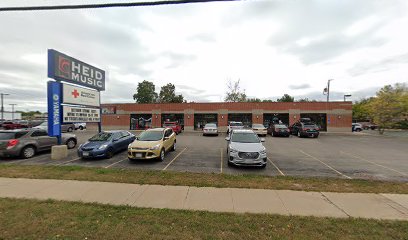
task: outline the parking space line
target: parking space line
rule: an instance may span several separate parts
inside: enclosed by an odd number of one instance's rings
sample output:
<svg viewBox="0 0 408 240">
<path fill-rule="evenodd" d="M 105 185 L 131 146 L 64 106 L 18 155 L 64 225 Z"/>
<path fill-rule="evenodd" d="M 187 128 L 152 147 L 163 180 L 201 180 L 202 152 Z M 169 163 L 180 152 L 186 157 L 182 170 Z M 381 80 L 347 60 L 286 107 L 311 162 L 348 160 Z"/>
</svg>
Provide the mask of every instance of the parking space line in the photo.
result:
<svg viewBox="0 0 408 240">
<path fill-rule="evenodd" d="M 117 164 L 126 160 L 129 160 L 127 159 L 123 159 L 121 160 L 116 162 L 109 165 L 103 168 L 108 168 L 113 166 Z"/>
<path fill-rule="evenodd" d="M 348 179 L 352 179 L 352 178 L 340 172 L 324 162 L 317 158 L 307 153 L 302 150 L 299 150 L 301 153 L 317 161 L 318 161 L 329 168 L 337 173 L 342 176 L 346 177 Z"/>
<path fill-rule="evenodd" d="M 285 174 L 277 167 L 278 166 L 273 163 L 275 162 L 271 162 L 273 161 L 269 159 L 271 158 L 267 157 L 267 159 L 277 170 L 282 176 L 285 176 Z"/>
<path fill-rule="evenodd" d="M 171 164 L 173 162 L 188 148 L 186 146 L 180 153 L 173 158 L 174 159 L 170 161 L 162 170 L 163 171 L 167 169 Z"/>
<path fill-rule="evenodd" d="M 82 158 L 80 157 L 67 161 L 57 164 L 53 165 L 55 166 L 58 166 L 68 163 L 79 160 Z"/>
<path fill-rule="evenodd" d="M 378 166 L 395 172 L 400 174 L 404 176 L 408 176 L 408 174 L 404 173 L 399 171 L 383 165 L 379 164 L 363 158 L 356 155 L 355 155 L 341 151 L 340 150 L 340 154 L 342 154 L 347 155 L 356 159 L 358 159 L 372 164 Z"/>
<path fill-rule="evenodd" d="M 220 154 L 221 161 L 220 170 L 222 174 L 223 172 L 223 150 L 224 149 L 220 148 L 220 152 L 221 156 Z"/>
</svg>

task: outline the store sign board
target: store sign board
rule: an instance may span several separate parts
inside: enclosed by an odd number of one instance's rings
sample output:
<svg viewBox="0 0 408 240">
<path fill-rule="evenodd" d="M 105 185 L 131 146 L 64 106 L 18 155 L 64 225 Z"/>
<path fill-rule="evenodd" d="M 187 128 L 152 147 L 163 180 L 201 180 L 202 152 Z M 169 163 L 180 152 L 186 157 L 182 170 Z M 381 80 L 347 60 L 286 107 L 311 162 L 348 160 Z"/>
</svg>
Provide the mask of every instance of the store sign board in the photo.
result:
<svg viewBox="0 0 408 240">
<path fill-rule="evenodd" d="M 88 122 L 86 123 L 95 122 L 100 122 L 100 109 L 98 108 L 86 108 L 82 107 L 66 106 L 64 104 L 63 109 L 63 121 L 64 123 L 83 122 Z"/>
</svg>

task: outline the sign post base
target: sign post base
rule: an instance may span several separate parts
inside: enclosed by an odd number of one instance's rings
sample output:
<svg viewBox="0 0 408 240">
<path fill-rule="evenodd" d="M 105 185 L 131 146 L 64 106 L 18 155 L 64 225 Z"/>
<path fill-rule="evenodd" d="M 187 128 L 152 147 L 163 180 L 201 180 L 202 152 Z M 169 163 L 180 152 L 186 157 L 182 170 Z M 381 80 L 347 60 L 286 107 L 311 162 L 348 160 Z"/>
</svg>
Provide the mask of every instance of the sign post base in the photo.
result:
<svg viewBox="0 0 408 240">
<path fill-rule="evenodd" d="M 68 150 L 67 145 L 54 145 L 56 146 L 52 146 L 51 151 L 51 159 L 54 160 L 61 160 L 67 157 L 68 155 Z"/>
</svg>

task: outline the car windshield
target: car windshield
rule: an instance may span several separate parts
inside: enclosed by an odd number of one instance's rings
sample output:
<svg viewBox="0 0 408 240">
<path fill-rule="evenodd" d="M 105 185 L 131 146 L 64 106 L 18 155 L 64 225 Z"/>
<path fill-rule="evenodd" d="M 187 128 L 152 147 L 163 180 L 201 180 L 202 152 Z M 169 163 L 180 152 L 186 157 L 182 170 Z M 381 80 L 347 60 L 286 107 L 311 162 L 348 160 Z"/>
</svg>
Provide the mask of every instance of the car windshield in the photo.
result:
<svg viewBox="0 0 408 240">
<path fill-rule="evenodd" d="M 217 127 L 216 124 L 207 124 L 206 123 L 205 128 L 210 128 L 208 127 L 212 128 L 216 128 Z"/>
<path fill-rule="evenodd" d="M 102 132 L 98 134 L 89 139 L 89 141 L 107 141 L 112 135 L 112 133 L 104 132 Z"/>
<path fill-rule="evenodd" d="M 140 141 L 157 141 L 163 138 L 163 132 L 161 131 L 146 131 L 142 133 L 141 133 L 138 139 Z"/>
<path fill-rule="evenodd" d="M 252 128 L 264 128 L 264 125 L 260 124 L 254 124 L 253 123 Z"/>
<path fill-rule="evenodd" d="M 16 139 L 20 138 L 28 133 L 28 131 L 23 131 L 19 132 L 0 132 L 0 140 L 3 140 Z"/>
<path fill-rule="evenodd" d="M 275 125 L 275 128 L 284 129 L 288 128 L 287 127 L 286 125 Z"/>
<path fill-rule="evenodd" d="M 48 123 L 46 122 L 44 122 L 39 125 L 40 126 L 48 126 Z"/>
<path fill-rule="evenodd" d="M 177 124 L 175 123 L 165 123 L 162 125 L 166 127 L 170 126 L 174 126 Z"/>
<path fill-rule="evenodd" d="M 232 136 L 231 140 L 232 142 L 247 143 L 259 143 L 260 141 L 260 140 L 257 135 L 251 132 L 239 132 L 237 133 L 233 133 Z"/>
<path fill-rule="evenodd" d="M 241 122 L 232 122 L 231 121 L 230 126 L 243 126 L 243 123 Z"/>
</svg>

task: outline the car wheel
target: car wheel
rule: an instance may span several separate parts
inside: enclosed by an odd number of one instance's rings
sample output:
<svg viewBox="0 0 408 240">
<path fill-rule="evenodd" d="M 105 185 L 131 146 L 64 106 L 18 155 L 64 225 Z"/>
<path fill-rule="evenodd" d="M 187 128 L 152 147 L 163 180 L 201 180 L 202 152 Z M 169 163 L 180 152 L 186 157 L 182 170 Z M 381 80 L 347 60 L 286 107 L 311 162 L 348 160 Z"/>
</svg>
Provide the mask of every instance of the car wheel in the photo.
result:
<svg viewBox="0 0 408 240">
<path fill-rule="evenodd" d="M 355 129 L 356 132 L 360 132 L 362 130 L 360 129 Z"/>
<path fill-rule="evenodd" d="M 36 151 L 35 147 L 31 146 L 27 146 L 22 149 L 21 154 L 22 157 L 27 159 L 33 157 L 35 155 Z"/>
<path fill-rule="evenodd" d="M 67 130 L 67 132 L 72 132 L 73 130 L 72 126 L 71 128 L 70 126 Z"/>
<path fill-rule="evenodd" d="M 160 152 L 159 160 L 162 161 L 164 161 L 165 153 L 164 149 L 163 148 Z"/>
<path fill-rule="evenodd" d="M 233 166 L 233 162 L 232 164 L 229 160 L 228 162 L 227 160 L 228 166 Z"/>
<path fill-rule="evenodd" d="M 300 139 L 301 135 L 300 130 L 299 132 L 298 130 L 297 135 Z"/>
<path fill-rule="evenodd" d="M 271 135 L 273 137 L 275 137 L 274 132 L 272 132 Z"/>
<path fill-rule="evenodd" d="M 172 145 L 171 151 L 175 151 L 176 149 L 176 142 L 174 142 L 173 147 Z"/>
<path fill-rule="evenodd" d="M 82 130 L 84 129 L 83 126 L 79 126 L 79 129 Z"/>
<path fill-rule="evenodd" d="M 106 158 L 109 159 L 113 157 L 114 153 L 114 152 L 112 148 L 109 148 L 106 153 Z"/>
<path fill-rule="evenodd" d="M 76 141 L 73 139 L 69 139 L 66 143 L 68 149 L 71 149 L 75 147 L 76 145 Z"/>
</svg>

